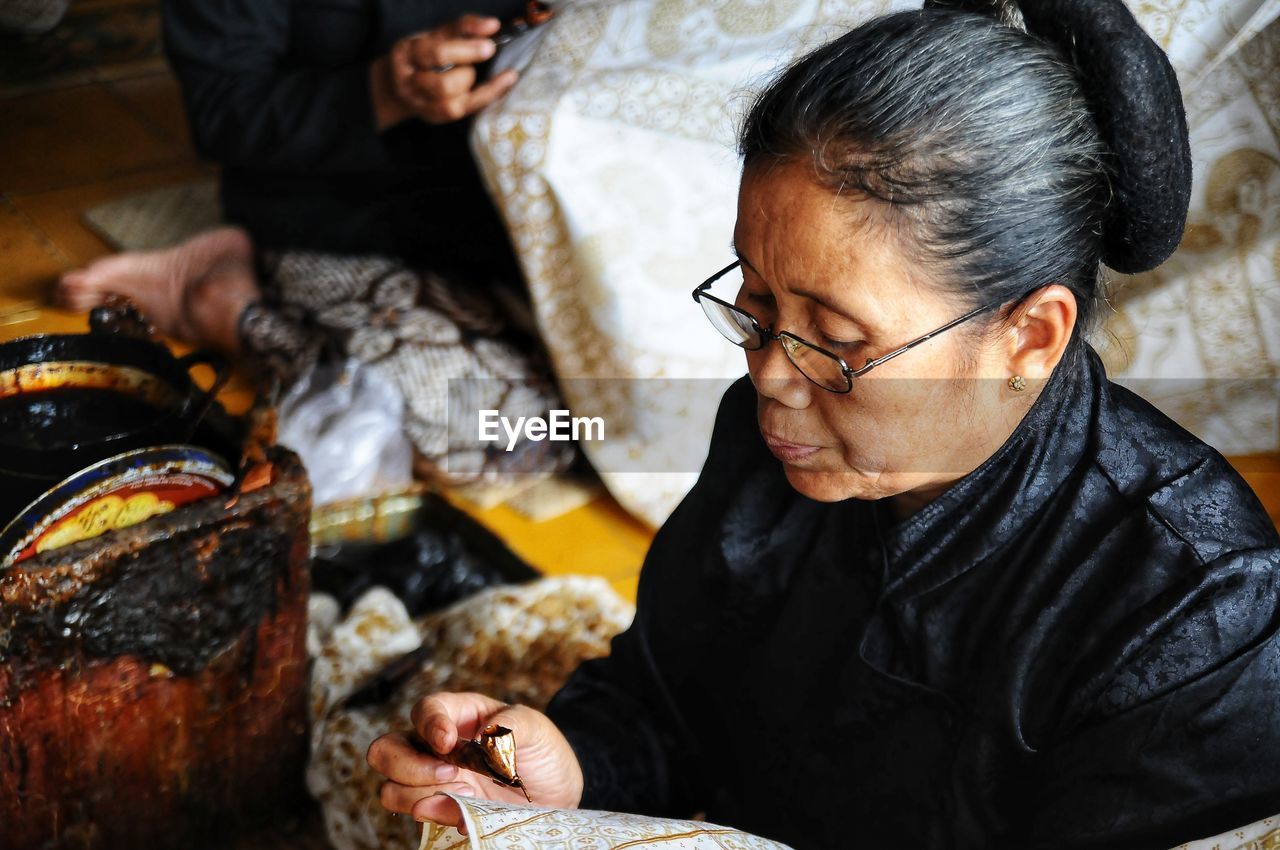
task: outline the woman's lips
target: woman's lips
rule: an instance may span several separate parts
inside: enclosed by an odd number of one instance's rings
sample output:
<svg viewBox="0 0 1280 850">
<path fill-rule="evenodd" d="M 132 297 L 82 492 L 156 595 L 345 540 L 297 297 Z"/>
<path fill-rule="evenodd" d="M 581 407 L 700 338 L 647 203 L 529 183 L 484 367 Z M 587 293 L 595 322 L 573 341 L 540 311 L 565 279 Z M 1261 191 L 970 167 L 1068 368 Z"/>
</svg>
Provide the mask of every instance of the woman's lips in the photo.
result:
<svg viewBox="0 0 1280 850">
<path fill-rule="evenodd" d="M 806 458 L 819 451 L 821 447 L 791 443 L 765 434 L 764 438 L 767 446 L 774 455 L 784 462 L 795 462 Z"/>
</svg>

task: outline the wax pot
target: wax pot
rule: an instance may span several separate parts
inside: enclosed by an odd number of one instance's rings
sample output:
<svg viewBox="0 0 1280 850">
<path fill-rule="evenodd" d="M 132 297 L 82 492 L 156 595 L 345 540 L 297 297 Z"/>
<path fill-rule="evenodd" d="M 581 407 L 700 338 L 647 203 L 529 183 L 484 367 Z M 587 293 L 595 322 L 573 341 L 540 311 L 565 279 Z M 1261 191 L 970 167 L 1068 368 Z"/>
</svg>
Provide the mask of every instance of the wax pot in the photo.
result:
<svg viewBox="0 0 1280 850">
<path fill-rule="evenodd" d="M 216 356 L 198 352 L 176 359 L 163 344 L 101 327 L 88 334 L 38 335 L 0 344 L 0 527 L 33 500 L 75 472 L 103 459 L 150 446 L 199 442 L 225 454 L 229 450 L 227 430 L 205 420 L 215 409 L 215 394 L 229 375 L 229 367 Z M 193 382 L 188 370 L 199 364 L 212 366 L 217 374 L 213 386 L 204 391 Z"/>
</svg>

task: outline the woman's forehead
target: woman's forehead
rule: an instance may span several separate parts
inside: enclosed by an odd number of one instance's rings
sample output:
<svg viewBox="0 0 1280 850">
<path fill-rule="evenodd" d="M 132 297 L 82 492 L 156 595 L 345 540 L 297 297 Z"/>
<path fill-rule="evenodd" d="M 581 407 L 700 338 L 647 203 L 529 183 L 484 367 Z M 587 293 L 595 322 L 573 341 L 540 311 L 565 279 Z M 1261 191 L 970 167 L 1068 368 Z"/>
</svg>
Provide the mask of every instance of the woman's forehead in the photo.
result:
<svg viewBox="0 0 1280 850">
<path fill-rule="evenodd" d="M 890 215 L 880 201 L 842 196 L 817 182 L 804 164 L 788 164 L 748 170 L 742 179 L 733 245 L 745 264 L 772 289 L 820 301 L 850 318 L 869 325 L 899 321 L 904 298 L 916 303 L 928 294 L 917 283 L 922 276 L 902 249 Z"/>
</svg>

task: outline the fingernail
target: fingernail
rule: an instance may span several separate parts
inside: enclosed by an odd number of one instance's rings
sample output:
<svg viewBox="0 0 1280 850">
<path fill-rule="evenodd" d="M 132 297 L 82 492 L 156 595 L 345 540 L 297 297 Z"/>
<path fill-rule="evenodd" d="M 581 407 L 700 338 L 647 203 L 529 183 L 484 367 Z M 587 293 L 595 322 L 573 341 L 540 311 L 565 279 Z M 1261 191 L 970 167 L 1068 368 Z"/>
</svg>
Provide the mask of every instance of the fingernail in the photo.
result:
<svg viewBox="0 0 1280 850">
<path fill-rule="evenodd" d="M 485 41 L 482 47 L 482 53 L 485 58 L 490 58 L 496 53 L 496 44 L 492 41 Z"/>
<path fill-rule="evenodd" d="M 433 733 L 432 739 L 433 745 L 438 753 L 444 753 L 447 746 L 447 734 L 442 730 L 438 730 Z"/>
<path fill-rule="evenodd" d="M 454 779 L 458 774 L 458 768 L 451 764 L 446 764 L 440 766 L 435 769 L 435 778 L 439 781 L 448 781 Z"/>
</svg>

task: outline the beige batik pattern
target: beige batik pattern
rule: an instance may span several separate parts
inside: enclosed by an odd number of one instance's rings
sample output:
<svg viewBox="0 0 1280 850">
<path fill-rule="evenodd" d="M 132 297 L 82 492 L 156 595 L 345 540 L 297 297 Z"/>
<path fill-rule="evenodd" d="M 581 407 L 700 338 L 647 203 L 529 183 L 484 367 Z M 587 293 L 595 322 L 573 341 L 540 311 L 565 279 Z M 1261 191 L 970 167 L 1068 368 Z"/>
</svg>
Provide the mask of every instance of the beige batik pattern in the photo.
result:
<svg viewBox="0 0 1280 850">
<path fill-rule="evenodd" d="M 703 822 L 660 819 L 620 813 L 582 810 L 549 810 L 536 807 L 499 803 L 450 795 L 460 804 L 469 834 L 465 838 L 451 828 L 428 825 L 424 830 L 419 850 L 610 850 L 631 850 L 635 848 L 661 848 L 665 850 L 789 850 L 784 845 L 736 830 Z"/>
<path fill-rule="evenodd" d="M 489 802 L 454 796 L 461 806 L 470 836 L 464 838 L 451 828 L 427 825 L 422 836 L 421 850 L 557 850 L 568 846 L 578 850 L 619 850 L 623 848 L 661 847 L 667 850 L 781 850 L 783 845 L 712 824 L 684 821 L 667 821 L 615 813 L 552 811 L 531 807 Z M 1181 845 L 1173 850 L 1280 850 L 1280 817 L 1269 818 L 1231 832 Z"/>
<path fill-rule="evenodd" d="M 1110 372 L 1224 453 L 1239 454 L 1280 449 L 1280 211 L 1280 2 L 1215 2 L 1180 0 L 1145 0 L 1133 7 L 1140 20 L 1169 52 L 1183 86 L 1194 160 L 1194 184 L 1187 228 L 1177 253 L 1154 272 L 1114 280 L 1113 310 L 1096 341 Z"/>
<path fill-rule="evenodd" d="M 556 369 L 575 415 L 603 415 L 610 427 L 610 440 L 582 446 L 625 507 L 658 525 L 697 476 L 665 455 L 663 433 L 710 434 L 715 405 L 666 398 L 671 386 L 650 387 L 653 378 L 731 379 L 746 371 L 742 355 L 719 338 L 689 299 L 691 288 L 728 262 L 739 175 L 733 133 L 760 82 L 783 63 L 863 20 L 887 11 L 918 7 L 918 0 L 622 0 L 562 3 L 558 17 L 500 60 L 524 65 L 524 77 L 509 96 L 478 119 L 472 140 L 483 173 L 512 233 Z M 1114 375 L 1147 381 L 1137 388 L 1202 437 L 1229 454 L 1280 448 L 1280 422 L 1275 381 L 1280 369 L 1278 263 L 1280 69 L 1276 62 L 1278 0 L 1143 0 L 1129 4 L 1141 22 L 1169 52 L 1186 90 L 1195 159 L 1195 193 L 1187 239 L 1170 263 L 1115 290 L 1116 311 L 1097 340 Z M 572 385 L 574 378 L 619 378 L 623 380 Z"/>
<path fill-rule="evenodd" d="M 378 794 L 382 779 L 364 761 L 369 745 L 380 735 L 409 728 L 409 711 L 419 697 L 438 691 L 477 691 L 510 703 L 520 703 L 542 709 L 581 661 L 607 655 L 611 638 L 629 625 L 634 610 L 602 578 L 558 576 L 523 585 L 491 588 L 444 611 L 413 621 L 396 595 L 376 587 L 357 600 L 346 616 L 340 616 L 334 598 L 316 593 L 311 599 L 308 646 L 313 662 L 311 685 L 311 758 L 307 773 L 308 788 L 322 806 L 328 836 L 335 850 L 408 850 L 418 846 L 417 826 L 410 818 L 394 816 L 380 806 Z M 341 702 L 387 663 L 423 646 L 430 652 L 422 667 L 384 704 L 348 710 Z"/>
</svg>

